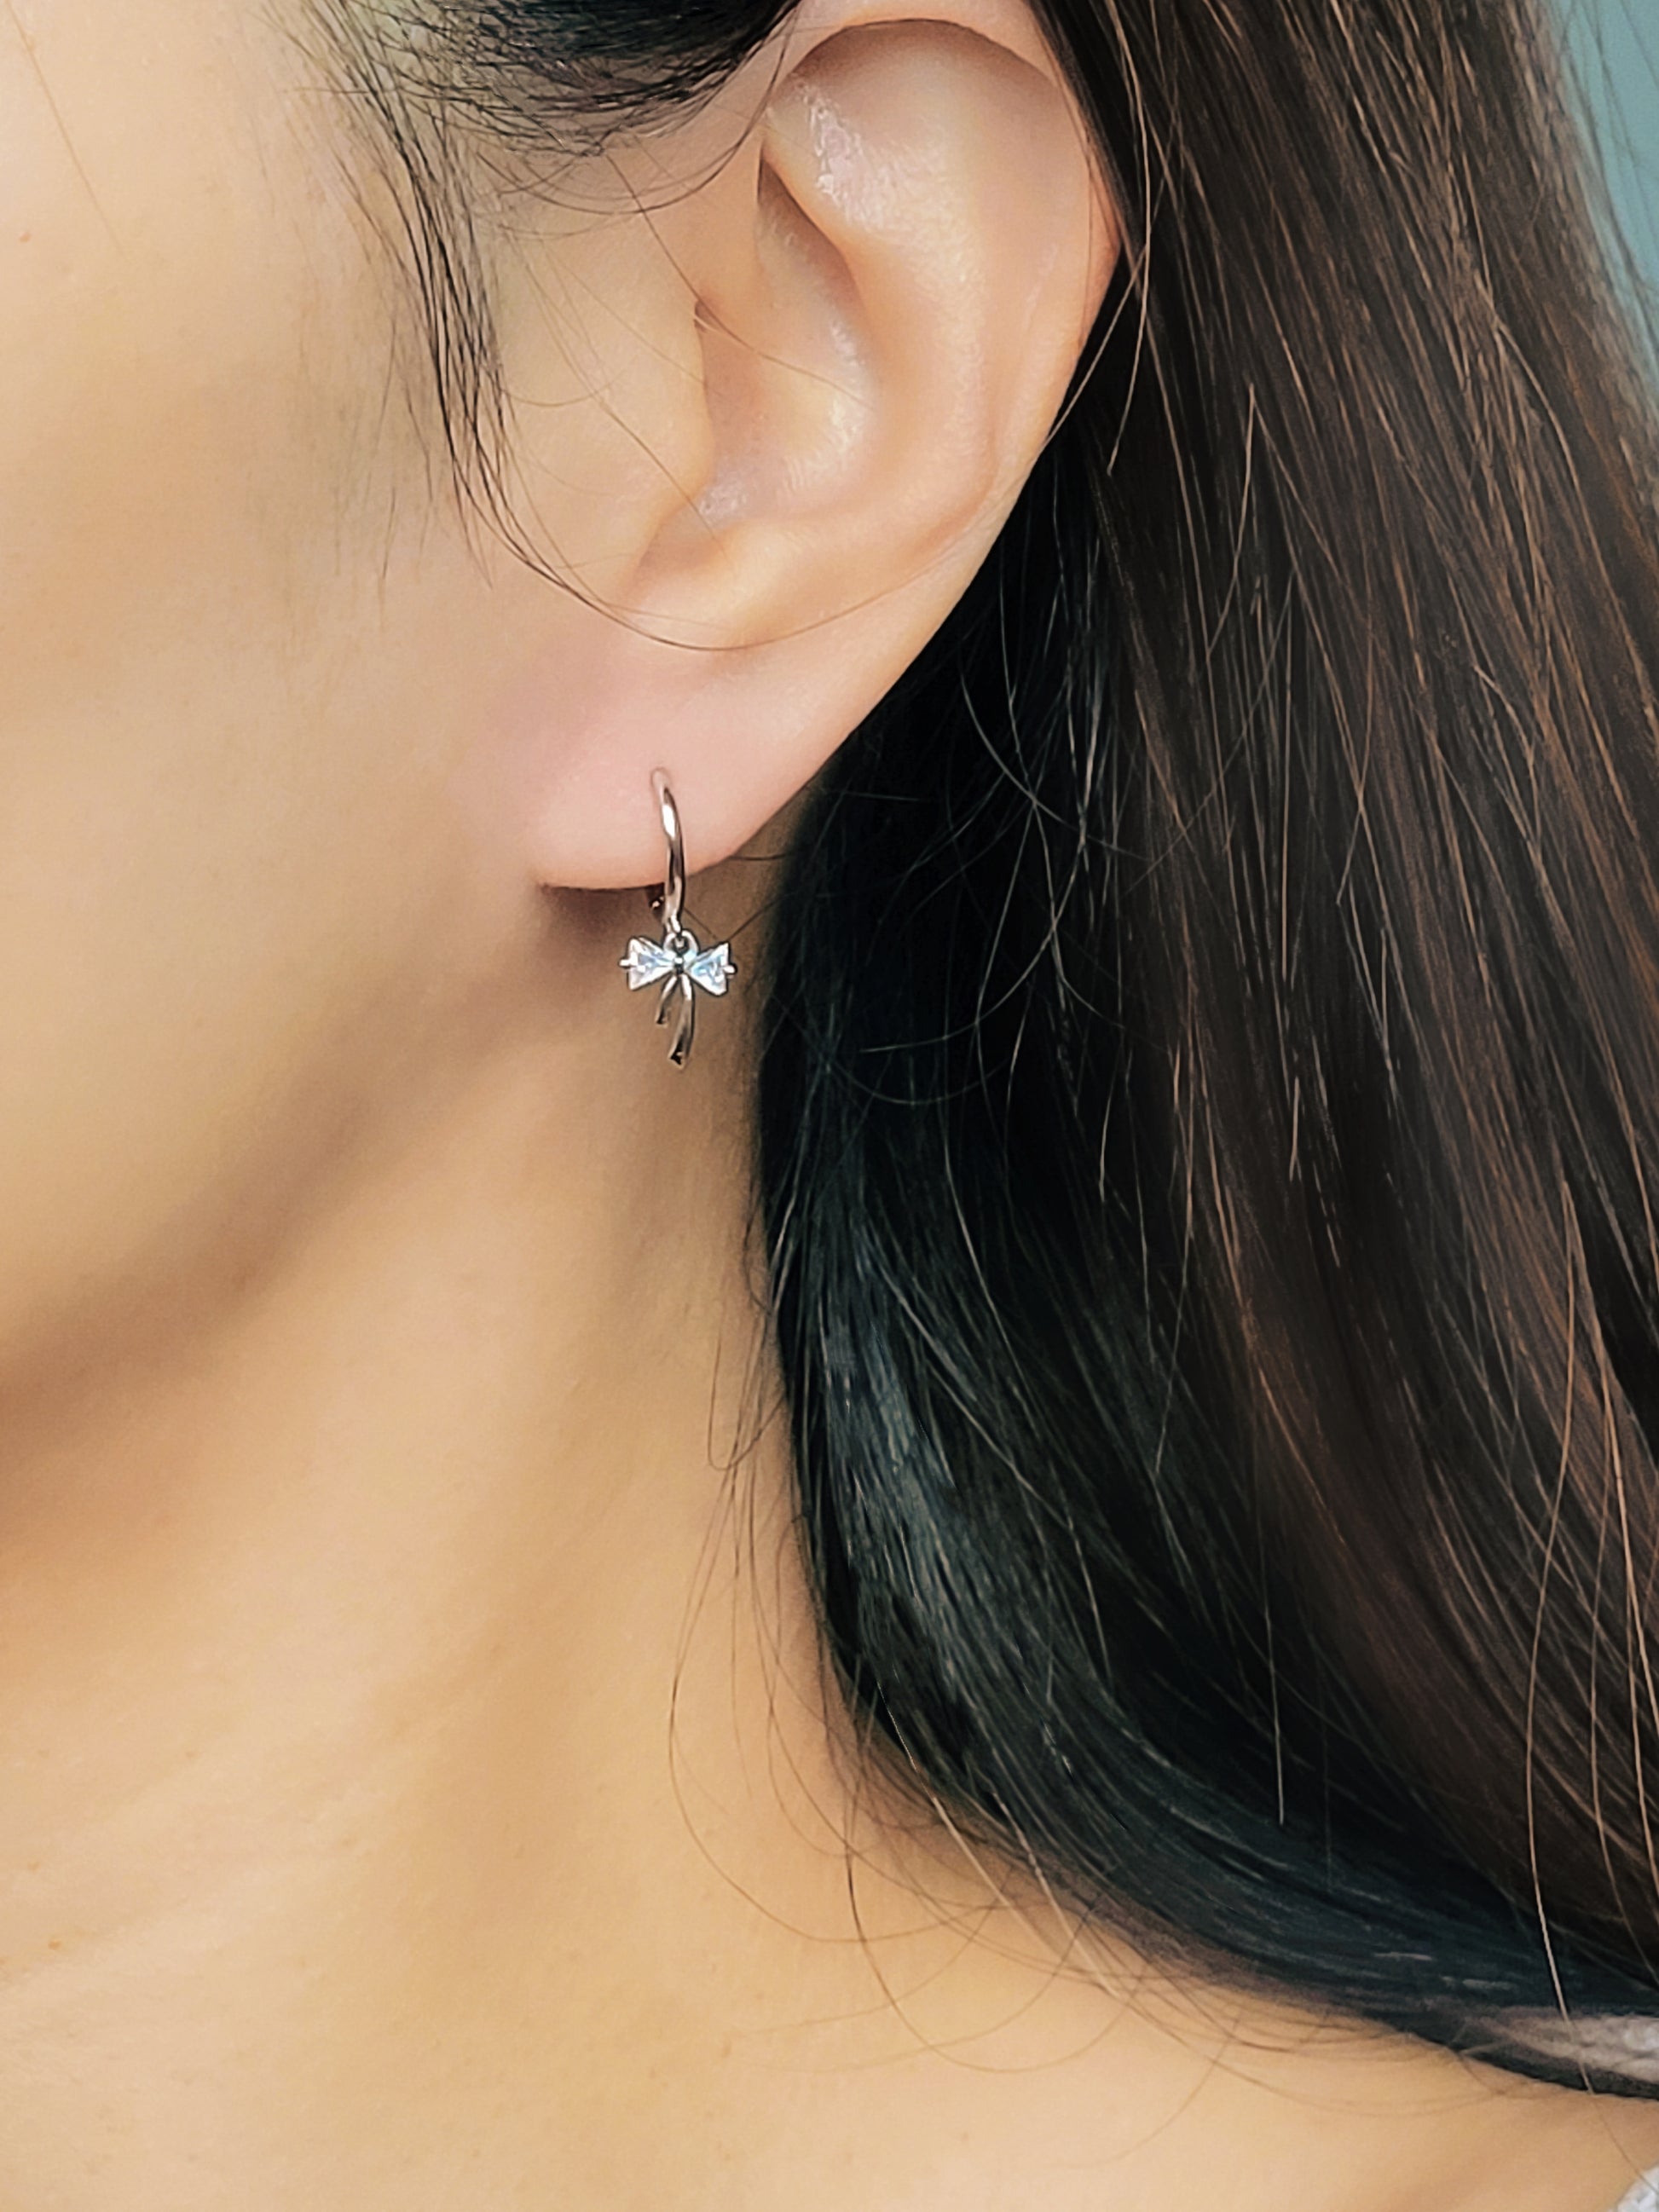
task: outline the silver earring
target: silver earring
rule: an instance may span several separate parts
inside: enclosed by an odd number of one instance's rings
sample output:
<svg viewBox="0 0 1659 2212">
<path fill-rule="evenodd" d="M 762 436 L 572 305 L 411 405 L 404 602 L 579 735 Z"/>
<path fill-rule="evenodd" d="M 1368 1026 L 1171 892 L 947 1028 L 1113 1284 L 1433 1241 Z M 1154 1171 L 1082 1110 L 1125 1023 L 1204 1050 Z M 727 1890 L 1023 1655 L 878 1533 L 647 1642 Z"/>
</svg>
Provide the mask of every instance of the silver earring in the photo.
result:
<svg viewBox="0 0 1659 2212">
<path fill-rule="evenodd" d="M 722 997 L 737 969 L 726 943 L 704 951 L 684 924 L 685 861 L 679 815 L 665 772 L 658 769 L 651 779 L 667 847 L 665 879 L 660 890 L 647 895 L 652 908 L 662 921 L 664 933 L 661 944 L 635 936 L 619 964 L 628 974 L 630 991 L 660 981 L 662 989 L 656 1020 L 661 1025 L 673 1012 L 675 1024 L 669 1057 L 675 1066 L 684 1066 L 689 1057 L 695 1032 L 696 988 Z"/>
</svg>

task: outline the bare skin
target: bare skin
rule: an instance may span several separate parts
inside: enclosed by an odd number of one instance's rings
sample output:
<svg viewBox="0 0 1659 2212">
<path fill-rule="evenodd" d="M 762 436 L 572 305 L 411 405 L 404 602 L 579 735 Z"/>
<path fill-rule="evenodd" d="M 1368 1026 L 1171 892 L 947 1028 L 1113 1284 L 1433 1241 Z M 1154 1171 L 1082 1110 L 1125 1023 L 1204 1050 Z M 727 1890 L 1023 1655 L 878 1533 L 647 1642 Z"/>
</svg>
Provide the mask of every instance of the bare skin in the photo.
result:
<svg viewBox="0 0 1659 2212">
<path fill-rule="evenodd" d="M 984 5 L 808 9 L 787 43 L 698 122 L 516 225 L 498 270 L 526 507 L 588 590 L 648 621 L 593 611 L 460 520 L 406 384 L 405 309 L 370 220 L 387 205 L 313 53 L 235 0 L 135 0 L 122 11 L 21 0 L 0 8 L 0 2205 L 7 2212 L 364 2212 L 581 2206 L 647 2212 L 1191 2212 L 1224 2188 L 1233 2212 L 1604 2212 L 1659 2144 L 1643 2109 L 1493 2079 L 1438 2055 L 1152 1978 L 1110 1946 L 1084 1955 L 1059 1917 L 868 1773 L 821 1680 L 749 1249 L 748 997 L 789 803 L 960 593 L 1031 461 L 1117 248 L 1111 217 L 1067 129 L 1064 98 L 1020 9 Z M 733 942 L 743 974 L 679 1073 L 615 964 L 660 866 L 647 778 L 671 768 L 692 840 L 694 914 Z M 701 183 L 630 212 L 651 167 Z M 950 465 L 903 465 L 923 422 Z"/>
</svg>

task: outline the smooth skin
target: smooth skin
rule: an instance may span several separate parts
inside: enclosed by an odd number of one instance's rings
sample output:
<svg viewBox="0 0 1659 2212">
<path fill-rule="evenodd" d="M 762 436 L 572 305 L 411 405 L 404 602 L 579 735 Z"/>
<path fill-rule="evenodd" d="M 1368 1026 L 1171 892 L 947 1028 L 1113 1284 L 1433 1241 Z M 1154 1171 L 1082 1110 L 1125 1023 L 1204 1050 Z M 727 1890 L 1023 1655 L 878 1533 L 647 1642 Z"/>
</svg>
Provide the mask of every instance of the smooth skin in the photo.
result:
<svg viewBox="0 0 1659 2212">
<path fill-rule="evenodd" d="M 532 195 L 498 178 L 485 209 L 513 410 L 515 510 L 561 582 L 538 574 L 453 498 L 395 255 L 393 185 L 333 85 L 297 0 L 0 0 L 0 2212 L 1602 2212 L 1659 2149 L 1655 2117 L 1155 1978 L 1108 1945 L 1085 1959 L 1060 1919 L 865 1769 L 820 1676 L 746 1232 L 752 975 L 791 804 L 962 592 L 1040 448 L 1121 244 L 1066 93 L 1014 0 L 821 0 L 713 106 Z M 647 779 L 672 773 L 691 848 L 693 915 L 732 940 L 744 972 L 680 1073 L 616 966 L 663 861 Z"/>
</svg>

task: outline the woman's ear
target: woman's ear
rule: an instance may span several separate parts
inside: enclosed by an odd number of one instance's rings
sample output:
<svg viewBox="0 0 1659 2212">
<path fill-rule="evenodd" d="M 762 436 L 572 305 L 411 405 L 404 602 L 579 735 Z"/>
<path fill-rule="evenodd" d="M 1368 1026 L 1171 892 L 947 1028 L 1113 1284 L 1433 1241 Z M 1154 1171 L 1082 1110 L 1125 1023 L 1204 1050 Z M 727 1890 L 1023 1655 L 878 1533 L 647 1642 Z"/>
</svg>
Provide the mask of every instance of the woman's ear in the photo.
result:
<svg viewBox="0 0 1659 2212">
<path fill-rule="evenodd" d="M 562 268 L 548 329 L 580 298 L 580 343 L 563 339 L 565 371 L 585 371 L 599 408 L 519 410 L 550 485 L 585 482 L 605 504 L 604 560 L 586 572 L 605 617 L 549 630 L 520 718 L 532 731 L 532 866 L 549 885 L 620 888 L 654 879 L 661 858 L 649 774 L 665 767 L 680 801 L 694 870 L 736 851 L 805 784 L 917 654 L 979 568 L 1046 439 L 1096 318 L 1119 237 L 1073 100 L 1022 3 L 930 0 L 902 11 L 823 0 L 670 144 L 656 137 L 623 154 L 635 211 L 584 239 L 580 276 Z"/>
</svg>

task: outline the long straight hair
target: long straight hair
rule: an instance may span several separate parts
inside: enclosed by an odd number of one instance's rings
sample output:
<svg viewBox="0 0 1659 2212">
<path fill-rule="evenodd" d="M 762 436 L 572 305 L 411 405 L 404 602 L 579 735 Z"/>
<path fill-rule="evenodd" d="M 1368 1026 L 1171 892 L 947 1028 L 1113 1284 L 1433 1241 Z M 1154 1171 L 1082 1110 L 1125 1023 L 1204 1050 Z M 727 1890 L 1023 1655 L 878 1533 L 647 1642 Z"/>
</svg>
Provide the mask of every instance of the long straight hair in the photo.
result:
<svg viewBox="0 0 1659 2212">
<path fill-rule="evenodd" d="M 928 649 L 821 780 L 772 929 L 758 1095 L 760 1195 L 808 1561 L 840 1686 L 896 1774 L 1152 1954 L 1550 2075 L 1638 2086 L 1535 2027 L 1552 2011 L 1659 2017 L 1659 503 L 1656 406 L 1612 282 L 1548 21 L 1525 0 L 1036 0 L 1096 132 L 1128 242 L 1077 386 L 990 560 Z M 631 127 L 714 84 L 782 20 L 776 0 L 447 0 L 426 27 L 456 39 L 447 96 L 500 128 Z M 475 453 L 493 377 L 488 300 L 453 244 L 454 195 L 411 198 L 452 428 Z"/>
</svg>

